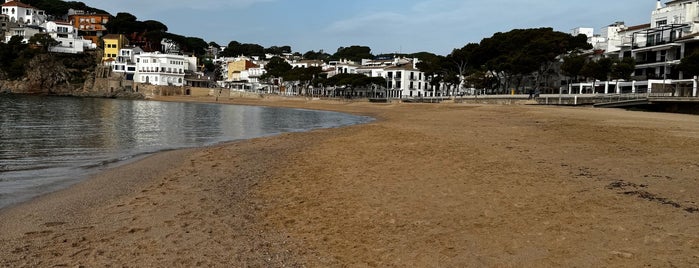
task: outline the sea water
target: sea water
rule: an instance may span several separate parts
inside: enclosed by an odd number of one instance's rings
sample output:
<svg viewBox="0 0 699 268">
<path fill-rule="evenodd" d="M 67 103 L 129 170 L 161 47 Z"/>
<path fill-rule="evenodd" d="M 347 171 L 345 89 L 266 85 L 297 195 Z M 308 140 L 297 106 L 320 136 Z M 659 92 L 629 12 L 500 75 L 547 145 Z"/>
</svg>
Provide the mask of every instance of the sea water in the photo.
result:
<svg viewBox="0 0 699 268">
<path fill-rule="evenodd" d="M 67 187 L 105 168 L 120 164 L 136 157 L 167 150 L 211 145 L 223 142 L 273 135 L 286 132 L 296 132 L 322 128 L 331 128 L 369 122 L 371 118 L 332 112 L 247 106 L 104 99 L 0 95 L 0 208 L 29 199 L 36 196 Z"/>
</svg>

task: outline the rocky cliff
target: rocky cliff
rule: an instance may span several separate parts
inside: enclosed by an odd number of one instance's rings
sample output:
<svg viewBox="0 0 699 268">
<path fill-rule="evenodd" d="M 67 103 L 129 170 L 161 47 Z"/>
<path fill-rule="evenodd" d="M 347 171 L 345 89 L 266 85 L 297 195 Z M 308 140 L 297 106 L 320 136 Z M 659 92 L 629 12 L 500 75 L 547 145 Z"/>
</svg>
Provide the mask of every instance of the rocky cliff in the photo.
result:
<svg viewBox="0 0 699 268">
<path fill-rule="evenodd" d="M 106 68 L 102 67 L 100 63 L 102 55 L 100 51 L 92 51 L 82 54 L 63 54 L 53 53 L 39 54 L 32 58 L 26 67 L 26 72 L 23 78 L 19 80 L 0 80 L 0 92 L 23 94 L 36 94 L 70 96 L 97 97 L 143 98 L 142 94 L 136 94 L 120 88 L 109 87 L 107 80 L 114 79 L 104 74 Z"/>
</svg>

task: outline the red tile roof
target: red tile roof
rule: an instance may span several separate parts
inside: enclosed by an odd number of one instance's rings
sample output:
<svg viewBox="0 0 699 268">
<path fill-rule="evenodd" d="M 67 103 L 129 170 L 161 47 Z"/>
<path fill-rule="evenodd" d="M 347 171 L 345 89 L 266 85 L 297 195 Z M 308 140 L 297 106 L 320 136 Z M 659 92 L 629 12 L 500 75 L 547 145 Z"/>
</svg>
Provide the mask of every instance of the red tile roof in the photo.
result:
<svg viewBox="0 0 699 268">
<path fill-rule="evenodd" d="M 36 9 L 36 8 L 30 5 L 22 3 L 18 1 L 10 1 L 12 2 L 8 2 L 1 5 L 4 7 L 8 7 L 12 6 L 24 8 Z"/>
</svg>

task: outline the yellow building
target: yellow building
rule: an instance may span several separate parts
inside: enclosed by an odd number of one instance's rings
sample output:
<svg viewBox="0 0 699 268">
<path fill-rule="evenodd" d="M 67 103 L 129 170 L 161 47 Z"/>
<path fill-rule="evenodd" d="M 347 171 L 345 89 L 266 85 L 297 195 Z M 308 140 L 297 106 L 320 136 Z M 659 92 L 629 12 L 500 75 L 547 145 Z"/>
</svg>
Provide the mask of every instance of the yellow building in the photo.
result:
<svg viewBox="0 0 699 268">
<path fill-rule="evenodd" d="M 258 66 L 251 61 L 246 59 L 239 59 L 239 60 L 228 62 L 228 73 L 227 80 L 230 81 L 237 81 L 246 80 L 246 78 L 245 77 L 241 77 L 241 72 L 242 72 L 251 68 L 257 68 Z"/>
<path fill-rule="evenodd" d="M 128 39 L 122 34 L 109 34 L 102 38 L 104 45 L 104 49 L 103 62 L 112 60 L 116 60 L 120 49 L 121 49 L 128 45 Z"/>
</svg>

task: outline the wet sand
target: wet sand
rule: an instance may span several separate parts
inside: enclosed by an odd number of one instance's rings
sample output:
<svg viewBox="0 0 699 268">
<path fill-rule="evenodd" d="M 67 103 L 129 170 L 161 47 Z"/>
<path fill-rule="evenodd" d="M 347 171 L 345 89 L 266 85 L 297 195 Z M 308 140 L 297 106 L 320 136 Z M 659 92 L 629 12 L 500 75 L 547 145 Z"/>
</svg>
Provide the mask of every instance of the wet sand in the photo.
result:
<svg viewBox="0 0 699 268">
<path fill-rule="evenodd" d="M 365 125 L 280 135 L 206 148 L 163 153 L 109 171 L 78 185 L 0 212 L 0 266 L 85 267 L 133 266 L 308 267 L 638 267 L 699 267 L 699 116 L 582 108 L 449 104 L 378 104 L 276 99 L 235 99 L 230 103 L 332 110 L 372 116 L 379 120 Z M 168 101 L 215 101 L 211 98 L 167 97 Z"/>
</svg>

